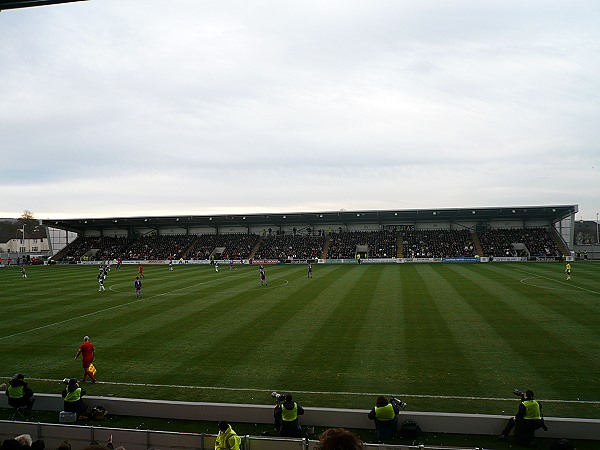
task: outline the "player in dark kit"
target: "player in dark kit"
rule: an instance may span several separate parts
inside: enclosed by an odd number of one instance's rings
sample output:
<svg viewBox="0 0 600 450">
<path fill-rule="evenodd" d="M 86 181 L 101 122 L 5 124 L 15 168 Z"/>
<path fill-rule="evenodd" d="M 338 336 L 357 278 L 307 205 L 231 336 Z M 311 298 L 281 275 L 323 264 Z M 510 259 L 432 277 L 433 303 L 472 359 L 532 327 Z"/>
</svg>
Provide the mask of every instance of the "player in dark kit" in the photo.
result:
<svg viewBox="0 0 600 450">
<path fill-rule="evenodd" d="M 308 278 L 312 278 L 313 273 L 312 272 L 312 265 L 311 261 L 307 261 L 308 267 Z"/>
<path fill-rule="evenodd" d="M 139 297 L 141 294 L 142 283 L 139 277 L 136 277 L 136 280 L 134 281 L 134 285 L 136 296 L 137 297 Z"/>
<path fill-rule="evenodd" d="M 106 277 L 105 273 L 101 271 L 98 275 L 99 288 L 99 292 L 101 291 L 105 291 L 104 282 Z"/>
<path fill-rule="evenodd" d="M 261 284 L 261 286 L 267 286 L 266 279 L 266 275 L 265 271 L 264 266 L 261 265 L 259 269 Z"/>
</svg>

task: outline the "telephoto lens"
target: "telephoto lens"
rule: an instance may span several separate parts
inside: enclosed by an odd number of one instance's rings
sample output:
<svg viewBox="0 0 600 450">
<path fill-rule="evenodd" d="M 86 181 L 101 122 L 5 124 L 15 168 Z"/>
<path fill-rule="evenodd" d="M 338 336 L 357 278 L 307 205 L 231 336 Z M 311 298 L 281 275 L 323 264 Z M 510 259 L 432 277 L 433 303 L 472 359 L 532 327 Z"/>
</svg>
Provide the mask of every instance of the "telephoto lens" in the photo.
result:
<svg viewBox="0 0 600 450">
<path fill-rule="evenodd" d="M 407 404 L 408 403 L 401 401 L 403 400 L 398 399 L 393 396 L 391 396 L 390 401 L 400 409 L 403 410 L 406 408 Z"/>
<path fill-rule="evenodd" d="M 279 393 L 275 391 L 274 390 L 271 394 L 272 398 L 273 398 L 277 401 L 283 401 L 285 397 L 284 395 Z"/>
</svg>

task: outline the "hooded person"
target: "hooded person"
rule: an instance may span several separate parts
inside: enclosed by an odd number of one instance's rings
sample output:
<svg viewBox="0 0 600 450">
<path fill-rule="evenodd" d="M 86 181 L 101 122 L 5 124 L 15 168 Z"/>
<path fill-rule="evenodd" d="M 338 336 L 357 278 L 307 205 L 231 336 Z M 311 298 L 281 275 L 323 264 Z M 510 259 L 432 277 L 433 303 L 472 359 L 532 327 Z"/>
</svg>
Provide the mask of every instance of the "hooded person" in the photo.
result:
<svg viewBox="0 0 600 450">
<path fill-rule="evenodd" d="M 9 381 L 6 392 L 9 405 L 15 408 L 20 408 L 24 407 L 28 410 L 31 410 L 35 400 L 33 397 L 34 393 L 32 390 L 24 380 L 24 374 L 17 374 Z"/>
<path fill-rule="evenodd" d="M 79 415 L 83 414 L 87 411 L 87 406 L 82 398 L 85 395 L 86 391 L 81 388 L 79 384 L 75 378 L 71 378 L 68 383 L 67 387 L 62 391 L 62 396 L 64 400 L 64 405 L 63 407 L 64 411 L 77 413 Z"/>
<path fill-rule="evenodd" d="M 228 422 L 224 421 L 220 421 L 218 424 L 219 431 L 215 441 L 215 450 L 240 450 L 241 439 L 232 428 Z"/>
</svg>

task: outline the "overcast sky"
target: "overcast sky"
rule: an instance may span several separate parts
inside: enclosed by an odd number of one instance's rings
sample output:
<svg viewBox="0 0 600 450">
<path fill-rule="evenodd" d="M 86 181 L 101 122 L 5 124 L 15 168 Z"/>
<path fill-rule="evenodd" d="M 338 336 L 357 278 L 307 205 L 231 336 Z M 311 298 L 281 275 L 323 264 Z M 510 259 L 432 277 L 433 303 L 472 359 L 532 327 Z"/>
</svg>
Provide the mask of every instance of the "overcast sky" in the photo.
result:
<svg viewBox="0 0 600 450">
<path fill-rule="evenodd" d="M 26 209 L 43 218 L 317 211 L 579 204 L 578 219 L 594 220 L 600 209 L 600 1 L 508 0 L 435 1 L 421 0 L 246 0 L 242 1 L 156 0 L 92 0 L 70 4 L 2 11 L 0 15 L 0 145 L 2 158 L 0 217 L 19 217 Z"/>
</svg>

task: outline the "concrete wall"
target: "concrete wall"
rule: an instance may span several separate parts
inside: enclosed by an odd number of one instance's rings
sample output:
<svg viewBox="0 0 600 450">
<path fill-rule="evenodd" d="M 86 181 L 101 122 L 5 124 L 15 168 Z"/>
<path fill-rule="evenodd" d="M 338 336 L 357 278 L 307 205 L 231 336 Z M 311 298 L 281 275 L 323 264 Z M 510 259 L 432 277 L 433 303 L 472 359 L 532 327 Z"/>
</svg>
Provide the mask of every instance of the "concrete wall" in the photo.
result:
<svg viewBox="0 0 600 450">
<path fill-rule="evenodd" d="M 205 421 L 227 420 L 236 423 L 272 423 L 273 405 L 226 404 L 218 403 L 168 401 L 89 396 L 85 398 L 89 407 L 103 405 L 111 415 L 135 416 Z M 425 433 L 455 433 L 464 434 L 499 435 L 510 416 L 401 411 L 399 424 L 411 419 L 417 423 Z M 368 419 L 366 410 L 348 409 L 316 408 L 306 407 L 300 423 L 304 426 L 342 427 L 360 429 L 370 429 L 374 424 Z M 550 438 L 587 439 L 600 440 L 600 419 L 557 418 L 547 417 L 548 432 L 538 431 L 540 435 Z M 35 409 L 58 412 L 62 410 L 63 400 L 59 394 L 36 394 Z M 0 422 L 0 436 L 4 438 L 16 435 L 12 429 L 4 423 Z M 89 434 L 89 427 L 72 427 L 59 432 L 79 437 L 80 428 L 88 429 L 86 439 Z M 127 438 L 127 450 L 135 450 L 133 443 L 142 438 L 136 436 Z M 271 444 L 264 443 L 257 447 L 253 442 L 252 449 L 258 448 L 267 450 L 274 441 L 277 445 L 277 440 L 266 438 Z M 289 446 L 279 446 L 281 450 L 297 448 L 297 441 L 292 440 Z M 5 396 L 0 396 L 0 407 L 5 408 L 9 407 Z M 166 446 L 152 442 L 153 446 L 162 448 Z M 214 438 L 207 435 L 204 439 L 214 442 Z M 123 435 L 122 443 L 128 430 L 118 432 Z M 173 435 L 169 439 L 179 441 Z M 194 439 L 201 439 L 197 435 Z M 186 447 L 187 443 L 180 446 Z"/>
</svg>

